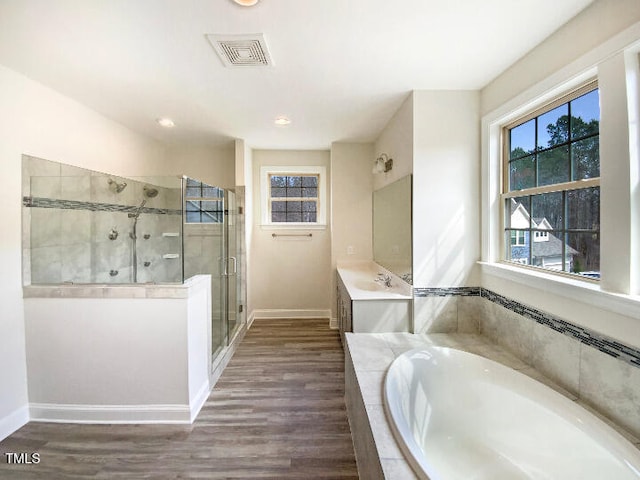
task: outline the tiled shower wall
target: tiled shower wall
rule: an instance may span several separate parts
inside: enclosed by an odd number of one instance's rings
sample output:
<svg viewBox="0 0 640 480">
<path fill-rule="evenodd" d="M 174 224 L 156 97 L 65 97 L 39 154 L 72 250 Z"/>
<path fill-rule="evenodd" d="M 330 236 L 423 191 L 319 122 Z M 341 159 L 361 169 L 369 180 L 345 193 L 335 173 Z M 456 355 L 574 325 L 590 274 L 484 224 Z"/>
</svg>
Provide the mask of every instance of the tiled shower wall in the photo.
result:
<svg viewBox="0 0 640 480">
<path fill-rule="evenodd" d="M 23 156 L 23 284 L 100 283 L 131 283 L 133 279 L 132 257 L 133 249 L 132 229 L 134 220 L 127 215 L 137 212 L 143 199 L 147 200 L 138 219 L 137 234 L 138 282 L 182 282 L 181 193 L 179 177 L 158 179 L 158 183 L 173 185 L 169 187 L 150 182 L 142 182 L 121 178 L 34 157 Z M 153 198 L 144 197 L 144 185 L 151 185 L 160 192 Z M 128 184 L 119 194 L 108 179 Z"/>
<path fill-rule="evenodd" d="M 416 333 L 479 333 L 511 351 L 526 363 L 532 366 L 565 389 L 576 399 L 593 408 L 640 438 L 640 351 L 526 305 L 481 288 L 472 287 L 468 288 L 431 289 L 416 288 L 414 301 Z"/>
</svg>

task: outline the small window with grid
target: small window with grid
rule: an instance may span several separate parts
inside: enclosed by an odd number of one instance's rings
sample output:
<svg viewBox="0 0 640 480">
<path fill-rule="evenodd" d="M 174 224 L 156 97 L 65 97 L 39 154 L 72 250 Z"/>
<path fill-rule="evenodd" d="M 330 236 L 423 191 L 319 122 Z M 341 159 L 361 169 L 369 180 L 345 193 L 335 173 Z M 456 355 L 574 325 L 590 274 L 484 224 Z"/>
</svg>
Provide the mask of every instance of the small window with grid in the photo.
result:
<svg viewBox="0 0 640 480">
<path fill-rule="evenodd" d="M 185 223 L 223 223 L 224 217 L 224 192 L 222 189 L 188 178 L 187 177 L 185 191 Z"/>
<path fill-rule="evenodd" d="M 317 223 L 319 196 L 318 198 L 319 175 L 315 174 L 295 175 L 270 174 L 269 179 L 269 194 L 270 216 L 272 223 Z"/>
</svg>

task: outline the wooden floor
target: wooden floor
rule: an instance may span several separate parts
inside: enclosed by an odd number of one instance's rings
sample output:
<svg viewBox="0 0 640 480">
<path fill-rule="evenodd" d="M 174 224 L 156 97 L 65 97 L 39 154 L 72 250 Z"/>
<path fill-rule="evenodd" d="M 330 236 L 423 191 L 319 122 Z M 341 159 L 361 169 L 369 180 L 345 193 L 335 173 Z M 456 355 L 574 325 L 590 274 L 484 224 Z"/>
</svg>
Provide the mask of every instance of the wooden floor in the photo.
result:
<svg viewBox="0 0 640 480">
<path fill-rule="evenodd" d="M 157 425 L 86 425 L 30 423 L 0 443 L 0 479 L 139 478 L 167 479 L 174 478 L 246 479 L 358 479 L 351 438 L 344 402 L 344 358 L 338 333 L 329 329 L 326 320 L 256 320 L 238 349 L 193 425 L 185 426 Z M 38 452 L 41 462 L 31 465 L 16 465 L 7 463 L 6 452 Z"/>
</svg>

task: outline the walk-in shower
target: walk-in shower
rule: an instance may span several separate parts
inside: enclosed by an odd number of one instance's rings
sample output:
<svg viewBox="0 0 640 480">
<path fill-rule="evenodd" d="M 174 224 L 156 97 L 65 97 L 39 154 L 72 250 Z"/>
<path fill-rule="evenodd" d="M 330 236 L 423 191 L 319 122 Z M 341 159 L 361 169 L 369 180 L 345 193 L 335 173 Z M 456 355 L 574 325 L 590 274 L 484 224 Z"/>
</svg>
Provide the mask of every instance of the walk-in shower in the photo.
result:
<svg viewBox="0 0 640 480">
<path fill-rule="evenodd" d="M 23 163 L 24 178 L 23 191 L 25 237 L 24 248 L 24 285 L 68 284 L 182 283 L 184 279 L 183 271 L 182 218 L 182 177 L 134 177 L 124 178 L 32 157 L 25 156 Z"/>
<path fill-rule="evenodd" d="M 200 274 L 211 275 L 212 332 L 213 352 L 223 349 L 231 340 L 246 314 L 243 310 L 245 290 L 242 283 L 243 267 L 243 215 L 239 214 L 244 202 L 244 189 L 238 187 L 241 194 L 186 177 L 143 177 L 123 178 L 32 157 L 25 156 L 23 161 L 24 269 L 24 285 L 105 284 L 182 284 L 187 279 Z"/>
<path fill-rule="evenodd" d="M 59 298 L 71 318 L 84 319 L 90 315 L 95 323 L 82 322 L 82 338 L 100 338 L 103 333 L 117 341 L 96 341 L 96 355 L 106 361 L 99 368 L 127 381 L 112 361 L 112 346 L 119 343 L 140 345 L 140 349 L 124 349 L 132 357 L 121 365 L 143 365 L 137 371 L 163 363 L 147 359 L 146 354 L 159 352 L 163 360 L 169 354 L 171 369 L 183 361 L 187 362 L 189 400 L 187 412 L 202 399 L 206 400 L 207 386 L 193 389 L 191 367 L 196 364 L 197 376 L 217 379 L 246 326 L 246 289 L 241 279 L 246 269 L 243 260 L 243 216 L 239 213 L 244 203 L 244 189 L 239 186 L 241 204 L 233 192 L 184 177 L 155 176 L 123 178 L 23 155 L 23 283 L 30 298 L 40 295 Z M 86 353 L 82 342 L 72 342 L 69 348 L 60 344 L 61 358 L 68 359 L 70 351 L 75 351 L 81 371 Z M 102 322 L 101 316 L 85 314 L 96 306 L 102 313 L 108 308 L 122 313 L 123 322 Z M 175 381 L 177 377 L 158 366 L 159 377 L 141 375 L 156 389 L 155 382 L 164 377 Z M 175 395 L 172 387 L 170 401 L 160 401 L 173 406 L 168 416 L 175 421 Z M 183 347 L 172 349 L 165 345 L 182 345 L 187 339 L 189 356 L 185 357 Z M 67 313 L 61 313 L 65 318 L 57 327 L 68 328 Z M 184 337 L 174 334 L 178 326 L 186 328 Z M 129 329 L 129 322 L 134 322 L 135 328 Z M 144 403 L 134 399 L 131 405 Z M 87 361 L 94 366 L 94 357 Z M 210 364 L 202 369 L 203 361 Z M 64 378 L 71 374 L 65 369 Z"/>
</svg>

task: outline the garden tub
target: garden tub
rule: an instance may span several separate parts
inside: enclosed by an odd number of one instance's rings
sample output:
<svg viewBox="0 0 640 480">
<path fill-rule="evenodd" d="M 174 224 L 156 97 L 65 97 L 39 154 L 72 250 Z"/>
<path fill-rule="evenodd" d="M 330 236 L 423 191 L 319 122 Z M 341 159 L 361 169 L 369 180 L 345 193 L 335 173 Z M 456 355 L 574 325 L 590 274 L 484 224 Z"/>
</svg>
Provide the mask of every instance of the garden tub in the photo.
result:
<svg viewBox="0 0 640 480">
<path fill-rule="evenodd" d="M 388 369 L 384 386 L 385 409 L 393 432 L 404 454 L 419 478 L 434 480 L 569 479 L 592 480 L 613 479 L 640 479 L 640 450 L 595 416 L 568 398 L 523 374 L 483 357 L 451 348 L 428 347 L 409 351 L 399 356 Z"/>
</svg>

